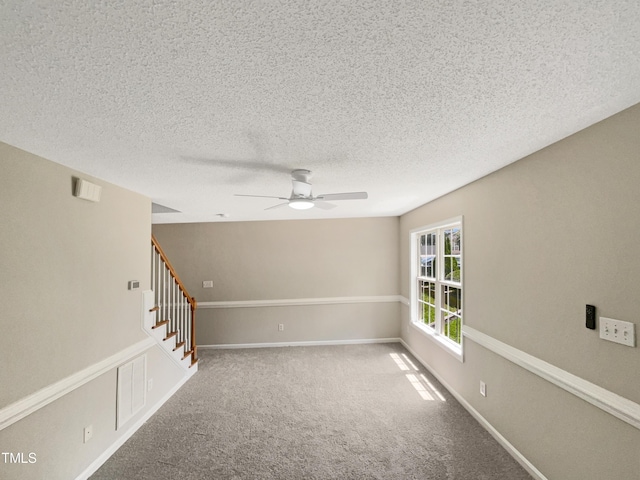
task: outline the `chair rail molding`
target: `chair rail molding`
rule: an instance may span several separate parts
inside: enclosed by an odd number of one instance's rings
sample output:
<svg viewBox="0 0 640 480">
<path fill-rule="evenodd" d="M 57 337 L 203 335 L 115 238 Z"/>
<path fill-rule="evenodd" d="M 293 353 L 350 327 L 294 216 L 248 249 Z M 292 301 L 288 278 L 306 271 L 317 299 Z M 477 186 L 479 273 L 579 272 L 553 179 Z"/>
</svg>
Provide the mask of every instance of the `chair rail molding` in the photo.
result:
<svg viewBox="0 0 640 480">
<path fill-rule="evenodd" d="M 61 380 L 47 386 L 5 407 L 0 410 L 0 430 L 1 430 L 24 418 L 32 413 L 116 367 L 122 363 L 144 352 L 156 344 L 152 338 L 148 337 L 108 357 Z"/>
<path fill-rule="evenodd" d="M 640 429 L 640 404 L 636 403 L 540 359 L 524 352 L 481 332 L 471 327 L 464 325 L 461 331 L 464 337 L 476 343 L 565 390 L 633 426 Z"/>
<path fill-rule="evenodd" d="M 255 300 L 224 301 L 202 302 L 198 302 L 198 308 L 206 309 L 225 308 L 246 308 L 265 307 L 288 306 L 303 306 L 318 305 L 341 304 L 366 303 L 388 303 L 401 301 L 402 296 L 396 295 L 379 295 L 375 296 L 360 296 L 338 297 L 325 297 L 309 298 L 287 299 Z"/>
</svg>

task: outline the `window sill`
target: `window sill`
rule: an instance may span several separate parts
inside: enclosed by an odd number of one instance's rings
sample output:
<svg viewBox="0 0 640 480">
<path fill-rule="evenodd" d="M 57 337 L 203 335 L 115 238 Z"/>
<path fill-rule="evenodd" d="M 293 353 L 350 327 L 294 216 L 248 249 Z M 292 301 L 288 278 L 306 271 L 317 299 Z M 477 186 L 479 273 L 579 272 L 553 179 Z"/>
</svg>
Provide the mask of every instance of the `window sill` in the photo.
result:
<svg viewBox="0 0 640 480">
<path fill-rule="evenodd" d="M 440 335 L 435 333 L 435 331 L 425 325 L 424 326 L 411 320 L 410 325 L 424 336 L 428 338 L 433 342 L 455 358 L 461 362 L 464 362 L 464 358 L 462 345 L 458 346 L 454 344 Z"/>
</svg>

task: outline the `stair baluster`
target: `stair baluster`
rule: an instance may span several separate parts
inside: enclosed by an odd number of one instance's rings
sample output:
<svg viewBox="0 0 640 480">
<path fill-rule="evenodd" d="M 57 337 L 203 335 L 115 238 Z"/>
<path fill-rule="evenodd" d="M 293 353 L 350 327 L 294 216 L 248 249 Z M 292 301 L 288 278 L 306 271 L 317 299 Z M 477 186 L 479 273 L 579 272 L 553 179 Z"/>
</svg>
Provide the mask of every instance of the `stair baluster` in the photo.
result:
<svg viewBox="0 0 640 480">
<path fill-rule="evenodd" d="M 197 349 L 195 343 L 195 312 L 197 304 L 194 298 L 189 295 L 184 285 L 180 279 L 153 235 L 152 236 L 151 285 L 155 297 L 156 313 L 156 325 L 166 322 L 167 328 L 166 339 L 175 337 L 175 350 L 182 349 L 185 358 L 190 357 L 190 365 L 197 363 Z"/>
</svg>

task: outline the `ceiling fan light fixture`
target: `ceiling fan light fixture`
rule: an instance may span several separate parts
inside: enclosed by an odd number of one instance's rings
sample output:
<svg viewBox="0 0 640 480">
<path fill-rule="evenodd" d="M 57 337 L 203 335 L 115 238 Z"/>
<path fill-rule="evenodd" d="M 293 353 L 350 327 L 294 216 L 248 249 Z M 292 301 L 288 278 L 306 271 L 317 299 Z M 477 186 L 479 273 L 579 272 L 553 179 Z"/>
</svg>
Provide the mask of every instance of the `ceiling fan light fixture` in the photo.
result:
<svg viewBox="0 0 640 480">
<path fill-rule="evenodd" d="M 311 208 L 314 206 L 314 202 L 310 200 L 302 198 L 296 199 L 298 198 L 292 198 L 294 199 L 290 199 L 288 206 L 290 207 L 297 210 L 306 210 Z"/>
<path fill-rule="evenodd" d="M 265 210 L 277 209 L 288 206 L 296 210 L 307 210 L 315 207 L 324 210 L 328 210 L 337 206 L 329 202 L 333 200 L 348 200 L 367 199 L 369 195 L 365 192 L 350 192 L 327 194 L 316 196 L 312 195 L 312 187 L 308 180 L 311 174 L 309 170 L 298 169 L 291 172 L 292 182 L 292 189 L 290 197 L 282 197 L 259 195 L 235 194 L 237 196 L 278 199 L 285 202 L 265 208 Z"/>
</svg>

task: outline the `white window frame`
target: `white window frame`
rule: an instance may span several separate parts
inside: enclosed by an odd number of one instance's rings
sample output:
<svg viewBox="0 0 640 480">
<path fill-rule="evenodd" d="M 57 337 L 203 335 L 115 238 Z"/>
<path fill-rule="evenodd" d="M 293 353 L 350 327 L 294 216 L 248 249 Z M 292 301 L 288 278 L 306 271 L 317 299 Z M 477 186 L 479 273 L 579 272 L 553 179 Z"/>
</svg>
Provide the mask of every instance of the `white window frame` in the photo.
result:
<svg viewBox="0 0 640 480">
<path fill-rule="evenodd" d="M 410 300 L 411 316 L 410 325 L 463 363 L 464 359 L 464 349 L 462 332 L 460 334 L 460 345 L 441 333 L 442 329 L 440 316 L 442 286 L 448 285 L 461 289 L 462 312 L 461 331 L 464 320 L 464 266 L 466 262 L 464 255 L 464 234 L 463 217 L 459 216 L 444 221 L 416 228 L 410 231 L 410 259 L 411 263 L 410 274 L 411 296 Z M 436 286 L 436 328 L 428 326 L 421 321 L 419 311 L 420 306 L 418 286 L 420 255 L 418 244 L 420 235 L 437 232 L 436 265 L 437 270 L 434 282 Z M 460 271 L 460 282 L 454 282 L 444 281 L 442 273 L 444 268 L 443 253 L 442 247 L 444 243 L 443 231 L 454 226 L 460 227 L 460 253 L 462 264 Z"/>
</svg>

